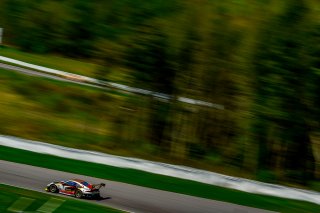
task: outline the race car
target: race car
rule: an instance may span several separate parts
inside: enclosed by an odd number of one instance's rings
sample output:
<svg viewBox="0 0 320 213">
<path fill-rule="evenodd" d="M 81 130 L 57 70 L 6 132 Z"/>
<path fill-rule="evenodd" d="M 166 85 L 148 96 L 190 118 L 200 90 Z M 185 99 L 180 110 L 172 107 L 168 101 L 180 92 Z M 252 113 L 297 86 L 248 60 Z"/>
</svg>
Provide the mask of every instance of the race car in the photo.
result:
<svg viewBox="0 0 320 213">
<path fill-rule="evenodd" d="M 49 183 L 46 187 L 45 190 L 49 192 L 55 193 L 59 193 L 67 195 L 75 196 L 77 198 L 87 197 L 88 198 L 99 198 L 100 196 L 100 188 L 105 186 L 105 184 L 104 183 L 96 184 L 91 184 L 83 180 L 77 179 L 70 179 L 72 180 L 62 181 L 58 181 Z"/>
</svg>

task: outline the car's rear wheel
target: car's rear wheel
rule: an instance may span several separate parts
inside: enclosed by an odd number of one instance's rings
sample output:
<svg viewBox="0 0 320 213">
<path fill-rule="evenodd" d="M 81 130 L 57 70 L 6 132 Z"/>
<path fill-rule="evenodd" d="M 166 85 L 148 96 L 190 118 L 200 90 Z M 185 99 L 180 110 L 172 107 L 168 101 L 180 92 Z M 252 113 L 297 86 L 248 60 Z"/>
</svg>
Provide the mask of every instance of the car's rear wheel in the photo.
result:
<svg viewBox="0 0 320 213">
<path fill-rule="evenodd" d="M 52 184 L 49 186 L 49 191 L 53 193 L 57 193 L 58 191 L 58 189 L 56 185 Z"/>
<path fill-rule="evenodd" d="M 79 190 L 78 189 L 75 193 L 75 197 L 77 198 L 81 198 L 82 196 L 82 192 Z"/>
</svg>

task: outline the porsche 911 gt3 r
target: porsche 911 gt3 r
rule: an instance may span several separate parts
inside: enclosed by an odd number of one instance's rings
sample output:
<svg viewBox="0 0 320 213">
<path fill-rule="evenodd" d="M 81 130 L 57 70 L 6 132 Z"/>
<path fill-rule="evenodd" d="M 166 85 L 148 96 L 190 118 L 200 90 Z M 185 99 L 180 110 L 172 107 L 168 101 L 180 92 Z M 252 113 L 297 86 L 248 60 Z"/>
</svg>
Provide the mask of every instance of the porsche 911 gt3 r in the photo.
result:
<svg viewBox="0 0 320 213">
<path fill-rule="evenodd" d="M 49 183 L 45 189 L 46 191 L 54 193 L 60 193 L 62 194 L 75 196 L 77 198 L 87 197 L 90 198 L 99 198 L 100 196 L 100 188 L 105 186 L 105 184 L 104 183 L 96 184 L 91 184 L 83 180 L 75 179 L 70 179 L 72 180 L 53 182 Z"/>
</svg>

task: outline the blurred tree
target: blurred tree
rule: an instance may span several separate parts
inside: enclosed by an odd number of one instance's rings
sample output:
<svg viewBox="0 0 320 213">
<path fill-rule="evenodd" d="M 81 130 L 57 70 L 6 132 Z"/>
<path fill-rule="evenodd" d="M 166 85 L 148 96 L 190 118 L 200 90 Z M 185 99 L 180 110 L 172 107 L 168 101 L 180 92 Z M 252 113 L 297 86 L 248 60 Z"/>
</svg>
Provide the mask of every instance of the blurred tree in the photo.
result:
<svg viewBox="0 0 320 213">
<path fill-rule="evenodd" d="M 91 57 L 94 46 L 96 35 L 96 24 L 97 20 L 95 18 L 95 9 L 97 6 L 97 1 L 89 1 L 81 0 L 79 1 L 70 1 L 73 3 L 69 6 L 72 8 L 71 13 L 73 17 L 67 20 L 67 28 L 65 32 L 66 42 L 64 45 L 64 54 L 75 57 Z"/>
<path fill-rule="evenodd" d="M 97 79 L 109 80 L 108 77 L 111 72 L 115 69 L 123 66 L 125 59 L 125 46 L 120 43 L 122 42 L 118 41 L 111 41 L 107 39 L 98 39 L 95 47 L 94 58 L 95 56 L 97 62 L 101 65 L 99 69 L 96 70 L 95 74 Z"/>
<path fill-rule="evenodd" d="M 21 26 L 20 22 L 24 17 L 28 9 L 28 4 L 30 4 L 30 1 L 29 3 L 24 1 L 14 0 L 4 0 L 2 4 L 3 4 L 3 8 L 1 8 L 3 12 L 1 15 L 0 21 L 3 28 L 4 27 L 5 28 L 7 37 L 8 37 L 7 42 L 10 43 L 14 43 L 20 45 L 19 41 L 20 39 L 21 33 L 18 33 L 17 28 L 18 30 Z M 23 29 L 22 31 L 19 32 L 23 32 Z"/>
<path fill-rule="evenodd" d="M 306 89 L 307 91 L 304 98 L 304 102 L 308 109 L 307 119 L 310 129 L 309 131 L 311 136 L 310 137 L 312 146 L 312 150 L 318 163 L 315 166 L 315 177 L 318 178 L 320 177 L 320 166 L 319 161 L 320 159 L 318 154 L 320 149 L 319 138 L 319 133 L 320 133 L 319 129 L 320 125 L 319 121 L 320 117 L 320 84 L 319 86 L 320 77 L 320 27 L 319 23 L 310 22 L 308 33 L 309 37 L 308 38 L 308 42 L 306 43 L 307 47 L 307 51 L 310 57 L 310 66 L 308 70 L 308 74 L 306 77 Z M 311 168 L 314 165 L 310 165 Z"/>
<path fill-rule="evenodd" d="M 174 94 L 174 84 L 175 70 L 172 65 L 172 57 L 169 53 L 168 38 L 160 29 L 150 25 L 145 25 L 140 27 L 134 40 L 131 42 L 131 46 L 127 53 L 127 64 L 129 68 L 134 70 L 134 74 L 136 84 L 141 86 L 143 84 L 146 89 L 150 89 L 157 92 L 169 94 Z M 168 148 L 168 146 L 162 144 L 164 141 L 164 133 L 165 129 L 168 125 L 168 120 L 169 104 L 153 98 L 151 98 L 150 105 L 150 119 L 149 124 L 150 128 L 149 135 L 150 140 L 161 148 Z"/>
<path fill-rule="evenodd" d="M 257 94 L 256 103 L 257 107 L 255 113 L 257 121 L 256 126 L 256 139 L 259 144 L 259 170 L 276 168 L 278 159 L 281 161 L 281 166 L 286 172 L 288 176 L 294 180 L 304 181 L 312 177 L 314 160 L 310 145 L 309 131 L 309 127 L 306 120 L 308 111 L 303 100 L 305 92 L 306 81 L 308 74 L 308 60 L 303 41 L 307 39 L 303 30 L 303 24 L 306 18 L 307 8 L 304 1 L 296 0 L 289 1 L 284 13 L 271 22 L 264 31 L 262 31 L 260 42 L 253 62 L 256 75 L 256 90 Z M 280 150 L 274 150 L 276 146 L 281 146 Z"/>
<path fill-rule="evenodd" d="M 169 53 L 168 39 L 166 35 L 161 31 L 157 27 L 149 25 L 145 25 L 140 27 L 133 41 L 131 41 L 130 46 L 127 53 L 127 66 L 131 69 L 135 70 L 134 76 L 136 81 L 137 85 L 139 85 L 143 82 L 146 87 L 154 91 L 159 92 L 170 94 L 174 93 L 174 86 L 173 82 L 175 75 L 175 71 L 172 65 L 172 57 Z"/>
</svg>

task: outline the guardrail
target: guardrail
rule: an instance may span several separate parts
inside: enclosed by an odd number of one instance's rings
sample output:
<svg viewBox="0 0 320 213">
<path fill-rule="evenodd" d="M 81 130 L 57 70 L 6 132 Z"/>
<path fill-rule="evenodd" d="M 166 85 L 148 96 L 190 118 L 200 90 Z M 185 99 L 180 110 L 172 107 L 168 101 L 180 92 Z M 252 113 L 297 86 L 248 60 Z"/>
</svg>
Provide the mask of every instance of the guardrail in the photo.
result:
<svg viewBox="0 0 320 213">
<path fill-rule="evenodd" d="M 280 197 L 312 202 L 320 205 L 320 193 L 315 191 L 305 190 L 273 184 L 270 184 L 241 178 L 224 175 L 218 173 L 206 171 L 184 166 L 174 165 L 134 158 L 124 157 L 118 156 L 97 152 L 70 148 L 46 143 L 28 140 L 10 136 L 0 135 L 0 145 L 21 149 L 44 154 L 48 154 L 61 157 L 78 160 L 118 167 L 134 169 L 148 172 L 158 174 L 185 179 L 238 190 L 253 193 Z"/>
<path fill-rule="evenodd" d="M 192 99 L 184 97 L 174 97 L 170 95 L 162 93 L 152 91 L 139 88 L 132 87 L 125 85 L 112 82 L 104 81 L 97 79 L 85 76 L 53 69 L 41 66 L 28 63 L 14 59 L 2 56 L 0 56 L 0 61 L 9 62 L 7 63 L 15 64 L 20 66 L 29 68 L 54 75 L 62 77 L 69 80 L 90 83 L 94 85 L 104 86 L 122 90 L 128 92 L 135 93 L 143 95 L 150 95 L 156 98 L 159 98 L 165 100 L 170 100 L 175 99 L 178 101 L 189 104 L 202 106 L 209 107 L 221 110 L 223 110 L 225 106 L 218 104 L 212 103 L 204 101 Z"/>
</svg>

